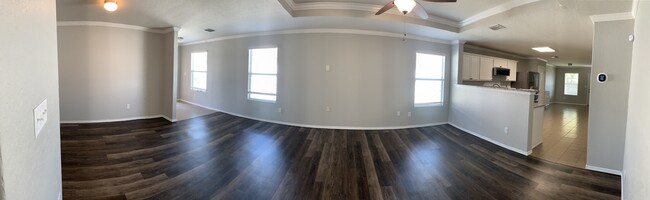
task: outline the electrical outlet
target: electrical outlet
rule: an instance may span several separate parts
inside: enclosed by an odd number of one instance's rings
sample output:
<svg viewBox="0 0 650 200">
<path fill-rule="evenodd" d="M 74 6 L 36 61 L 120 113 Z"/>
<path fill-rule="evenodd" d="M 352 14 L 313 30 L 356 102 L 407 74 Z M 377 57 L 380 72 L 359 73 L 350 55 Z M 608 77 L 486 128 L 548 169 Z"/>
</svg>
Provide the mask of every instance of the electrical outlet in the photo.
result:
<svg viewBox="0 0 650 200">
<path fill-rule="evenodd" d="M 411 112 L 408 112 L 407 115 L 409 117 L 411 117 L 412 113 L 411 115 Z"/>
<path fill-rule="evenodd" d="M 328 73 L 331 69 L 330 65 L 326 65 L 325 67 L 325 71 L 328 71 Z"/>
<path fill-rule="evenodd" d="M 401 112 L 399 111 L 397 111 L 397 116 L 401 116 Z"/>
<path fill-rule="evenodd" d="M 282 108 L 280 107 L 278 107 L 277 112 L 280 113 L 282 112 Z"/>
<path fill-rule="evenodd" d="M 126 104 L 126 108 L 128 111 L 131 107 L 131 105 L 130 104 Z"/>
<path fill-rule="evenodd" d="M 507 134 L 509 134 L 509 128 L 507 127 L 504 128 L 504 133 Z"/>
<path fill-rule="evenodd" d="M 48 117 L 47 116 L 47 99 L 46 99 L 38 105 L 33 111 L 34 117 L 34 124 L 35 138 L 37 138 L 45 125 L 46 125 Z"/>
<path fill-rule="evenodd" d="M 330 112 L 331 111 L 331 107 L 330 106 L 326 106 L 325 109 L 325 111 Z"/>
</svg>

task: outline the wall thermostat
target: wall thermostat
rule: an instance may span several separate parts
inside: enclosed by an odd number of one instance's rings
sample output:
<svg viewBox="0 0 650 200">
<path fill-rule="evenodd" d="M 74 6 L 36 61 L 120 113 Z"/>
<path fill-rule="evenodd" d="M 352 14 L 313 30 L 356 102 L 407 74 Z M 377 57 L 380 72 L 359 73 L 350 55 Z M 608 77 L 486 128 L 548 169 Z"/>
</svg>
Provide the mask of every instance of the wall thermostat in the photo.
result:
<svg viewBox="0 0 650 200">
<path fill-rule="evenodd" d="M 597 81 L 600 83 L 605 83 L 607 81 L 608 77 L 606 73 L 599 73 L 597 77 Z"/>
</svg>

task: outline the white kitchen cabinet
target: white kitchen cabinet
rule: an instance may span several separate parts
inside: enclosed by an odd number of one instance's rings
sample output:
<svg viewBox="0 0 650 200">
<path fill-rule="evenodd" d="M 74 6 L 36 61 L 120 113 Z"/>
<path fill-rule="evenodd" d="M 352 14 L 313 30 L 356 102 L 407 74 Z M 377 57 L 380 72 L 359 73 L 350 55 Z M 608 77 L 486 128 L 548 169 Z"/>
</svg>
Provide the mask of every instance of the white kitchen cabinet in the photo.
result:
<svg viewBox="0 0 650 200">
<path fill-rule="evenodd" d="M 463 63 L 462 76 L 463 80 L 474 81 L 479 80 L 480 78 L 480 57 L 477 55 L 468 54 L 464 54 L 463 57 Z"/>
<path fill-rule="evenodd" d="M 508 76 L 506 77 L 506 81 L 510 81 L 512 82 L 517 81 L 517 61 L 509 60 L 507 62 L 507 66 L 510 70 L 510 76 Z"/>
<path fill-rule="evenodd" d="M 488 57 L 480 56 L 480 62 L 479 79 L 483 81 L 491 81 L 493 78 L 492 74 L 492 70 L 494 66 L 494 60 L 496 60 L 492 57 Z"/>
<path fill-rule="evenodd" d="M 508 60 L 500 58 L 494 58 L 494 67 L 503 68 L 508 68 Z"/>
</svg>

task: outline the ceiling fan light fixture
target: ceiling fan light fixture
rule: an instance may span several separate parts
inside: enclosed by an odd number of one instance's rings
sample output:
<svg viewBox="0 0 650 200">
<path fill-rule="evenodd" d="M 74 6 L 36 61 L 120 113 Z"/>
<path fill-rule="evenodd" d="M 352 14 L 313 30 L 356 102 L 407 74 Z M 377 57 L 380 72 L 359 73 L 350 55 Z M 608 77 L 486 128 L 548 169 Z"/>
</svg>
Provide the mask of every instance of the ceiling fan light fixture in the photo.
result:
<svg viewBox="0 0 650 200">
<path fill-rule="evenodd" d="M 398 10 L 404 14 L 406 14 L 412 11 L 416 5 L 416 2 L 413 0 L 394 0 L 394 3 Z"/>
<path fill-rule="evenodd" d="M 113 12 L 117 10 L 118 9 L 117 0 L 105 0 L 104 5 L 104 9 L 110 12 Z"/>
</svg>

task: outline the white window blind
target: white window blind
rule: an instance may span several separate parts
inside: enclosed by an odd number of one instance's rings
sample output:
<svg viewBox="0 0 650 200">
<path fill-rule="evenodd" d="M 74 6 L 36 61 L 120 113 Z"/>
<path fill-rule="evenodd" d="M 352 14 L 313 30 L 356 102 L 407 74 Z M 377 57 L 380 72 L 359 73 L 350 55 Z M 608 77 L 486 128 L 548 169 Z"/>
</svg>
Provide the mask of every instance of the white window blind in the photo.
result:
<svg viewBox="0 0 650 200">
<path fill-rule="evenodd" d="M 207 52 L 195 52 L 191 54 L 191 89 L 194 90 L 203 91 L 207 90 Z"/>
<path fill-rule="evenodd" d="M 438 104 L 443 102 L 444 73 L 445 60 L 445 56 L 421 53 L 416 53 L 415 87 L 414 96 L 414 104 L 417 106 Z"/>
<path fill-rule="evenodd" d="M 248 97 L 249 99 L 273 102 L 276 102 L 277 88 L 277 69 L 278 65 L 277 58 L 278 48 L 259 48 L 257 49 L 249 49 L 249 80 Z"/>
<path fill-rule="evenodd" d="M 578 95 L 579 73 L 565 73 L 564 90 L 564 95 L 574 96 L 578 96 Z"/>
</svg>

